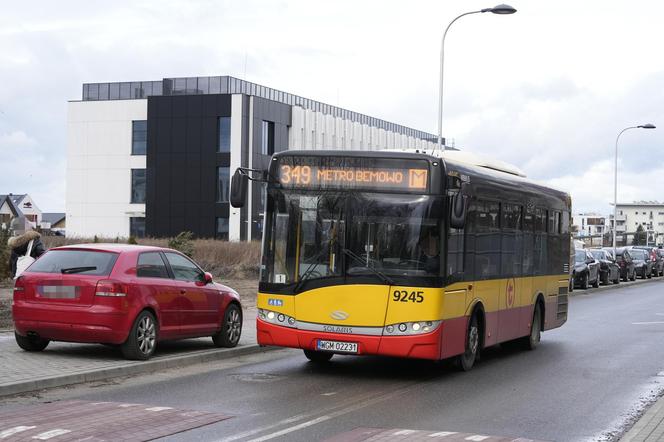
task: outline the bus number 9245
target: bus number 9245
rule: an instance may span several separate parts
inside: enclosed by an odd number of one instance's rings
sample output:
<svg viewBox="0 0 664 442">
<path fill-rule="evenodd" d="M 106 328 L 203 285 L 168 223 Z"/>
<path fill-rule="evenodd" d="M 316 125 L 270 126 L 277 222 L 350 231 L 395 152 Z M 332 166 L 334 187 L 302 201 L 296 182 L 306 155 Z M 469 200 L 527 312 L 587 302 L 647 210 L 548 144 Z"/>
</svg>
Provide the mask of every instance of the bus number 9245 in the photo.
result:
<svg viewBox="0 0 664 442">
<path fill-rule="evenodd" d="M 410 292 L 403 290 L 395 290 L 393 293 L 393 302 L 410 302 L 421 303 L 424 299 L 423 295 L 423 291 L 414 291 Z"/>
</svg>

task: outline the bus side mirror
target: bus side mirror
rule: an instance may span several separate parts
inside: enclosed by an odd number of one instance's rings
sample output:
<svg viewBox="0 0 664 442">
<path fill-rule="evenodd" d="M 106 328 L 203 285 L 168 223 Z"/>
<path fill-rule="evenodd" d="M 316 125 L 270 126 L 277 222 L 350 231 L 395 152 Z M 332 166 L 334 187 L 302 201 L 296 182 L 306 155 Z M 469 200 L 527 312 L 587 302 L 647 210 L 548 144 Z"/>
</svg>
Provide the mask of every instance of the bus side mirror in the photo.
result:
<svg viewBox="0 0 664 442">
<path fill-rule="evenodd" d="M 467 196 L 461 194 L 461 192 L 457 192 L 452 198 L 450 206 L 450 227 L 457 229 L 462 229 L 465 225 L 466 216 L 467 212 Z"/>
<path fill-rule="evenodd" d="M 240 208 L 244 206 L 246 200 L 248 185 L 248 176 L 240 171 L 240 169 L 237 169 L 234 174 L 231 181 L 230 196 L 230 202 L 233 208 Z"/>
</svg>

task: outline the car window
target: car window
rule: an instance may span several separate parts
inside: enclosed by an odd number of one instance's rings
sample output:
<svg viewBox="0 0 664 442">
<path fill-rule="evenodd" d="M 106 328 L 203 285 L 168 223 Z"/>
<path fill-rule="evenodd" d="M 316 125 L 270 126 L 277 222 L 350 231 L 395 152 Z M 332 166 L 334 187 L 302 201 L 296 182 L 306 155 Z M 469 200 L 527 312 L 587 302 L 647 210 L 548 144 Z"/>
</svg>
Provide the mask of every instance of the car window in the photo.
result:
<svg viewBox="0 0 664 442">
<path fill-rule="evenodd" d="M 105 276 L 110 274 L 117 260 L 118 254 L 109 252 L 60 249 L 61 250 L 50 250 L 31 265 L 28 270 L 29 272 L 46 273 L 76 274 L 85 275 Z"/>
<path fill-rule="evenodd" d="M 601 250 L 593 250 L 595 251 L 591 251 L 591 253 L 594 258 L 601 259 L 608 259 L 605 252 Z"/>
<path fill-rule="evenodd" d="M 163 278 L 170 278 L 165 264 L 159 252 L 149 252 L 147 253 L 141 253 L 138 258 L 136 272 L 138 277 Z"/>
<path fill-rule="evenodd" d="M 198 267 L 198 266 L 188 259 L 181 255 L 174 253 L 167 253 L 165 254 L 170 265 L 176 280 L 195 282 L 201 282 L 205 280 L 203 272 Z"/>
<path fill-rule="evenodd" d="M 575 254 L 575 262 L 577 263 L 581 263 L 585 262 L 586 256 L 585 251 L 581 250 L 577 250 Z"/>
</svg>

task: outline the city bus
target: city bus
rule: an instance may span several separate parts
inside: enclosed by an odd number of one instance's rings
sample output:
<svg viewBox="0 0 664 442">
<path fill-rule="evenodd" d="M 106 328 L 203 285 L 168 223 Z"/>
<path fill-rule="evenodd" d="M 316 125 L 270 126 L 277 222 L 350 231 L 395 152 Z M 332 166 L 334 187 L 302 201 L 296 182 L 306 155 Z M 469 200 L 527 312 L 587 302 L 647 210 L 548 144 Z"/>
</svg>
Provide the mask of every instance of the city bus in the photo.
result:
<svg viewBox="0 0 664 442">
<path fill-rule="evenodd" d="M 571 199 L 567 193 L 533 182 L 517 169 L 501 162 L 460 160 L 447 153 L 432 154 L 415 151 L 286 151 L 272 155 L 268 170 L 237 169 L 231 183 L 231 205 L 243 206 L 248 179 L 267 182 L 258 298 L 257 338 L 259 345 L 301 348 L 308 359 L 317 362 L 329 361 L 334 354 L 376 355 L 437 360 L 453 358 L 463 371 L 471 369 L 483 348 L 510 341 L 532 350 L 539 344 L 541 333 L 566 323 L 569 273 Z"/>
</svg>

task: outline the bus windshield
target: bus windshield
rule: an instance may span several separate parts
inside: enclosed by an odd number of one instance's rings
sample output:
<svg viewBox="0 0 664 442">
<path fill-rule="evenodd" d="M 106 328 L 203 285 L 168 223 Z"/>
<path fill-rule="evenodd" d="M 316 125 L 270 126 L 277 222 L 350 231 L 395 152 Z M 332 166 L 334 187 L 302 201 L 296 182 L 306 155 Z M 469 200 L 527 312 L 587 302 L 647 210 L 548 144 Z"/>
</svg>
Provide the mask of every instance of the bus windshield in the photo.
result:
<svg viewBox="0 0 664 442">
<path fill-rule="evenodd" d="M 271 189 L 268 195 L 261 282 L 296 286 L 307 280 L 335 277 L 351 278 L 355 276 L 370 277 L 389 284 L 395 276 L 440 277 L 440 241 L 441 198 L 432 196 L 345 191 L 306 191 Z"/>
</svg>

